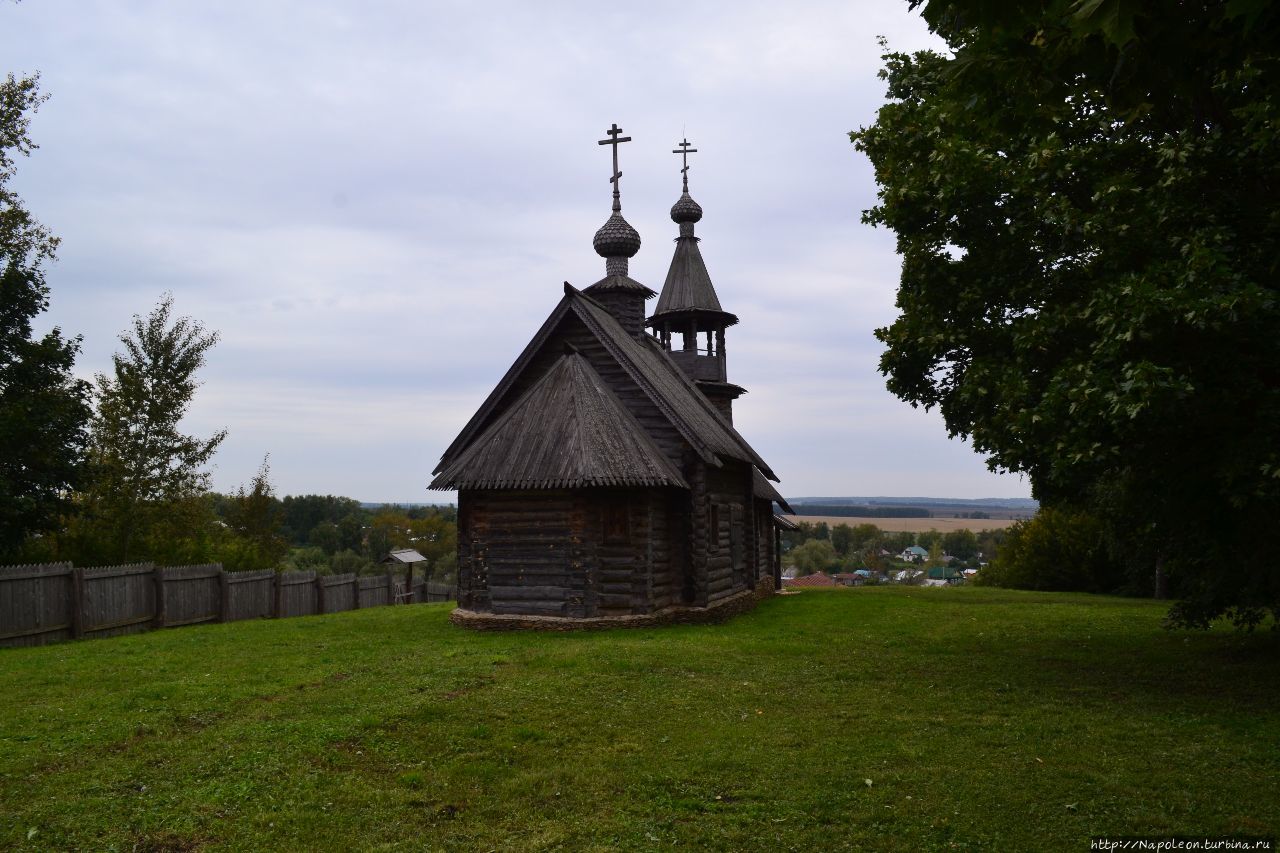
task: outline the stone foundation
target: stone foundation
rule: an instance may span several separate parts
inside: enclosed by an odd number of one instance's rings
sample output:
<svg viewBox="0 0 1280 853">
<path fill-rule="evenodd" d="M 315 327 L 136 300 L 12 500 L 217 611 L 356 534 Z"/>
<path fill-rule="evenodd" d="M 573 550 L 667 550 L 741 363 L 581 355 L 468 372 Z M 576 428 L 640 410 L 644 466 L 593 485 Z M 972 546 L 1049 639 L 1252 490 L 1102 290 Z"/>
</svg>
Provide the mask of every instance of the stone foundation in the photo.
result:
<svg viewBox="0 0 1280 853">
<path fill-rule="evenodd" d="M 675 606 L 650 614 L 582 618 L 538 615 L 498 614 L 455 608 L 450 615 L 450 621 L 457 625 L 474 630 L 529 630 L 562 631 L 652 627 L 681 624 L 704 624 L 717 623 L 751 610 L 762 600 L 774 594 L 774 580 L 770 577 L 760 578 L 755 590 L 745 590 L 721 600 L 707 607 Z"/>
</svg>

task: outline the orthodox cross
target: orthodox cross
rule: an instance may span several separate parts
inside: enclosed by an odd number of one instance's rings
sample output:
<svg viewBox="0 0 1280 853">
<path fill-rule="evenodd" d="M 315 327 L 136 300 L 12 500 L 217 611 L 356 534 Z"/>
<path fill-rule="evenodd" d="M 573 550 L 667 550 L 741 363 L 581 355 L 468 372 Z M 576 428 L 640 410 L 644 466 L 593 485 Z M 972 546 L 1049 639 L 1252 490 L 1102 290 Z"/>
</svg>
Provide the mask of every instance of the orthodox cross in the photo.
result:
<svg viewBox="0 0 1280 853">
<path fill-rule="evenodd" d="M 613 173 L 610 181 L 613 185 L 613 211 L 617 212 L 621 211 L 619 180 L 622 174 L 618 167 L 618 144 L 631 141 L 631 137 L 619 137 L 623 131 L 614 123 L 610 129 L 605 132 L 611 138 L 598 141 L 598 145 L 612 145 Z"/>
<path fill-rule="evenodd" d="M 687 153 L 696 153 L 698 149 L 689 147 L 691 146 L 686 137 L 681 143 L 677 143 L 679 147 L 671 152 L 677 154 L 682 154 L 682 166 L 683 192 L 688 193 L 688 185 L 687 174 L 688 170 Z"/>
</svg>

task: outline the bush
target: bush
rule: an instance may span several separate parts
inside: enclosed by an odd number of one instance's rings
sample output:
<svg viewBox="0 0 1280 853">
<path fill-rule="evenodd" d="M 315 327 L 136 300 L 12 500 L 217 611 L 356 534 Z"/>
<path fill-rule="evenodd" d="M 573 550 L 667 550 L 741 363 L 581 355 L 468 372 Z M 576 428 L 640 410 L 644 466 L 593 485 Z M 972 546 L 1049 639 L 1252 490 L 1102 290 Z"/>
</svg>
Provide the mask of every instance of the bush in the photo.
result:
<svg viewBox="0 0 1280 853">
<path fill-rule="evenodd" d="M 1043 507 L 1032 519 L 1018 522 L 1009 528 L 998 556 L 978 574 L 978 584 L 1032 590 L 1055 591 L 1109 592 L 1119 590 L 1125 583 L 1123 568 L 1110 554 L 1105 526 L 1095 517 L 1086 513 Z"/>
</svg>

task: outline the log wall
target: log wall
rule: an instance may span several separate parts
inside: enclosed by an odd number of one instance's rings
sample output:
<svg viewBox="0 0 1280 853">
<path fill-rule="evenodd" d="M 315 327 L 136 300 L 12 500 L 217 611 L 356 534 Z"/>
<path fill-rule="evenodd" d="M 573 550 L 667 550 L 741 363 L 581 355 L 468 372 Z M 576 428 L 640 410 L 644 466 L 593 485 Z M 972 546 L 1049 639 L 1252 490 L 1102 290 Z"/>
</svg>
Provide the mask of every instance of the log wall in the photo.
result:
<svg viewBox="0 0 1280 853">
<path fill-rule="evenodd" d="M 462 606 L 478 612 L 576 617 L 645 614 L 679 602 L 685 580 L 683 557 L 686 528 L 679 517 L 687 513 L 688 496 L 680 490 L 651 488 L 506 491 L 465 491 L 459 495 L 459 601 Z M 625 532 L 621 535 L 606 536 L 606 514 L 611 512 L 625 515 Z"/>
</svg>

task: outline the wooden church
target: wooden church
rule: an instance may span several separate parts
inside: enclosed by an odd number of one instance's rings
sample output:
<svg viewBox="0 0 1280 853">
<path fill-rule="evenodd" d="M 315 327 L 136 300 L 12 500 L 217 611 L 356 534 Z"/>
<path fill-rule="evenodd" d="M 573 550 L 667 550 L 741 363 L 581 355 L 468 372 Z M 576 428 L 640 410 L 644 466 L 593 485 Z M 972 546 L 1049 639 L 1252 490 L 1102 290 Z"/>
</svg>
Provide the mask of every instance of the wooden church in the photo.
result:
<svg viewBox="0 0 1280 853">
<path fill-rule="evenodd" d="M 728 381 L 725 338 L 736 317 L 722 308 L 693 233 L 703 211 L 688 193 L 688 141 L 681 142 L 683 193 L 670 211 L 680 233 L 660 295 L 628 275 L 629 261 L 641 247 L 640 236 L 621 215 L 618 144 L 629 141 L 615 124 L 599 144 L 613 146 L 613 213 L 592 240 L 596 252 L 605 259 L 605 277 L 580 291 L 565 282 L 563 296 L 500 382 L 442 456 L 430 488 L 458 490 L 458 602 L 453 621 L 478 628 L 638 624 L 718 618 L 747 608 L 780 585 L 779 539 L 774 505 L 790 510 L 772 484 L 775 473 L 732 426 L 732 405 L 744 389 Z M 654 313 L 646 317 L 646 301 L 658 295 Z"/>
</svg>

